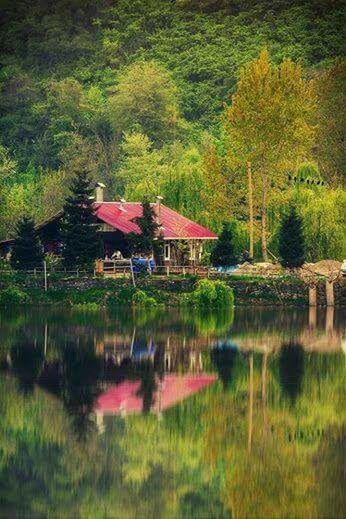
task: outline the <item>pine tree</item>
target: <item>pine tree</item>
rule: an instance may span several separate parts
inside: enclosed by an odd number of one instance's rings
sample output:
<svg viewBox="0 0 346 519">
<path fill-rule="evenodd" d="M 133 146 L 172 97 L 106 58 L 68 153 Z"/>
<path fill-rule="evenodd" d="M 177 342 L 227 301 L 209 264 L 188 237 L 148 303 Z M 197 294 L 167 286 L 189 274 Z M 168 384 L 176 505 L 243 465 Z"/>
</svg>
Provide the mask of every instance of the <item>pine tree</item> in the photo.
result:
<svg viewBox="0 0 346 519">
<path fill-rule="evenodd" d="M 17 226 L 17 235 L 11 257 L 11 265 L 18 270 L 23 270 L 32 269 L 38 267 L 42 267 L 43 257 L 43 250 L 36 232 L 34 222 L 30 217 L 23 217 L 19 222 Z"/>
<path fill-rule="evenodd" d="M 237 264 L 237 257 L 235 253 L 234 248 L 233 242 L 234 234 L 231 224 L 227 222 L 225 222 L 218 240 L 211 254 L 211 261 L 214 266 L 222 267 L 226 267 Z"/>
<path fill-rule="evenodd" d="M 71 188 L 71 193 L 66 200 L 63 210 L 64 214 L 60 227 L 63 249 L 63 258 L 65 266 L 70 267 L 88 267 L 93 265 L 94 261 L 98 256 L 100 252 L 100 239 L 99 237 L 96 217 L 94 213 L 92 197 L 93 190 L 90 184 L 88 174 L 84 171 L 77 174 L 72 183 Z"/>
<path fill-rule="evenodd" d="M 153 208 L 147 200 L 142 202 L 142 216 L 136 218 L 135 223 L 139 226 L 141 233 L 137 234 L 132 233 L 129 238 L 133 251 L 145 254 L 151 254 L 153 250 L 154 240 L 157 236 L 158 225 L 156 221 L 156 217 L 155 212 Z"/>
<path fill-rule="evenodd" d="M 291 205 L 289 212 L 283 216 L 279 234 L 279 253 L 282 266 L 290 268 L 298 268 L 305 262 L 305 248 L 303 232 L 303 223 L 301 218 L 298 214 L 295 207 Z"/>
</svg>

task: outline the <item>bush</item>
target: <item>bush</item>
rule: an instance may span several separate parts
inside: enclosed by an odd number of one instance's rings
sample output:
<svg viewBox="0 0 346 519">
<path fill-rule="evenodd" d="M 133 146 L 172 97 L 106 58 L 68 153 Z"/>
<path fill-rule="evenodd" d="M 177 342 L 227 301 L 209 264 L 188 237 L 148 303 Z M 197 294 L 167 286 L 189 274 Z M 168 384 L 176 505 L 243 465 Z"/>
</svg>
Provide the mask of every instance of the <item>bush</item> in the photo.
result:
<svg viewBox="0 0 346 519">
<path fill-rule="evenodd" d="M 0 291 L 0 306 L 6 306 L 8 307 L 13 305 L 22 304 L 28 301 L 28 295 L 22 291 L 18 287 L 10 286 Z"/>
<path fill-rule="evenodd" d="M 189 305 L 199 308 L 217 308 L 231 306 L 234 304 L 234 297 L 233 290 L 224 282 L 219 280 L 215 281 L 205 279 L 198 281 L 197 286 L 191 294 L 188 294 L 184 297 L 183 302 Z"/>
<path fill-rule="evenodd" d="M 100 305 L 98 303 L 94 302 L 90 302 L 88 303 L 84 303 L 72 304 L 73 309 L 82 310 L 80 311 L 94 312 L 99 310 L 100 309 Z"/>
<path fill-rule="evenodd" d="M 124 287 L 120 290 L 118 295 L 112 295 L 108 297 L 107 304 L 110 306 L 122 306 L 131 305 L 141 307 L 156 307 L 158 304 L 155 298 L 148 295 L 145 291 L 138 289 L 128 286 L 130 287 Z"/>
<path fill-rule="evenodd" d="M 136 306 L 156 307 L 157 305 L 157 301 L 152 297 L 148 296 L 145 292 L 141 290 L 137 290 L 133 295 L 132 300 L 133 305 Z"/>
</svg>

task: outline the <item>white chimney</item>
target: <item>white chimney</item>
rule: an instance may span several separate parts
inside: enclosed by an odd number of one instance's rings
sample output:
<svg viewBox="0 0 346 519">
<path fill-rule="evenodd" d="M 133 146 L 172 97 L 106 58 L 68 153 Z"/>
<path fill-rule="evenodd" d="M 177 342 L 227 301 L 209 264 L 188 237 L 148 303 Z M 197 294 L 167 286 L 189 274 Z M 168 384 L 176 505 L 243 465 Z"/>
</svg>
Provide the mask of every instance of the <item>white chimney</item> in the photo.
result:
<svg viewBox="0 0 346 519">
<path fill-rule="evenodd" d="M 123 198 L 120 198 L 120 210 L 124 211 L 125 210 L 124 205 L 126 202 L 127 201 Z"/>
<path fill-rule="evenodd" d="M 102 203 L 104 200 L 104 188 L 106 187 L 103 183 L 99 182 L 96 184 L 96 188 L 95 195 L 96 195 L 95 199 L 96 203 Z"/>
</svg>

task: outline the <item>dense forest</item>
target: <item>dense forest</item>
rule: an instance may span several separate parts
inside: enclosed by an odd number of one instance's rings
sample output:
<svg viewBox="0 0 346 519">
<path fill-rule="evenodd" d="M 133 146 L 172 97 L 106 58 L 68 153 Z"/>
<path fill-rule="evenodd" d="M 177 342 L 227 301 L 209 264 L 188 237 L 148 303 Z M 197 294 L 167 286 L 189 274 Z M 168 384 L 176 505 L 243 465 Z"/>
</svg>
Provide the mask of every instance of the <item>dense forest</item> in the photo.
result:
<svg viewBox="0 0 346 519">
<path fill-rule="evenodd" d="M 247 165 L 251 161 L 254 186 L 255 238 L 255 255 L 260 258 L 264 232 L 270 254 L 277 254 L 280 217 L 293 200 L 303 220 L 309 261 L 329 257 L 341 258 L 346 254 L 343 230 L 346 203 L 343 185 L 345 171 L 344 150 L 344 86 L 345 82 L 344 41 L 345 9 L 341 0 L 68 0 L 2 0 L 0 46 L 0 239 L 13 235 L 18 219 L 25 214 L 40 222 L 62 208 L 72 176 L 80 170 L 88 170 L 92 179 L 106 183 L 108 199 L 123 196 L 129 201 L 162 195 L 166 204 L 219 232 L 224 221 L 235 221 L 237 252 L 248 248 Z"/>
</svg>

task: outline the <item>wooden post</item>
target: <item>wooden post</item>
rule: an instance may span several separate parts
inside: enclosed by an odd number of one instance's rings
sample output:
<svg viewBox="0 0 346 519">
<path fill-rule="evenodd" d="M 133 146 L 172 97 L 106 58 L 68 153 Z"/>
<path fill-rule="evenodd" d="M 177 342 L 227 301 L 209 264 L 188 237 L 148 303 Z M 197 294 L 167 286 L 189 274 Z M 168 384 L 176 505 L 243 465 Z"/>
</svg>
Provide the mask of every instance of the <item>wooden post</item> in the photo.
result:
<svg viewBox="0 0 346 519">
<path fill-rule="evenodd" d="M 133 269 L 132 258 L 130 258 L 130 266 L 132 281 L 134 287 L 136 287 L 135 279 Z"/>
<path fill-rule="evenodd" d="M 316 285 L 309 287 L 309 306 L 317 306 L 317 289 Z"/>
<path fill-rule="evenodd" d="M 254 254 L 254 228 L 253 205 L 253 194 L 252 177 L 251 162 L 247 162 L 248 182 L 248 187 L 249 209 L 249 253 L 251 258 L 253 258 Z"/>
<path fill-rule="evenodd" d="M 334 282 L 329 280 L 327 280 L 326 283 L 326 300 L 327 306 L 334 306 Z"/>
<path fill-rule="evenodd" d="M 44 330 L 44 356 L 46 360 L 47 349 L 48 339 L 48 325 L 46 322 Z"/>
<path fill-rule="evenodd" d="M 43 261 L 44 275 L 44 289 L 46 293 L 47 291 L 47 266 L 46 261 Z"/>
<path fill-rule="evenodd" d="M 166 267 L 166 275 L 169 276 L 170 270 L 168 264 Z"/>
</svg>

